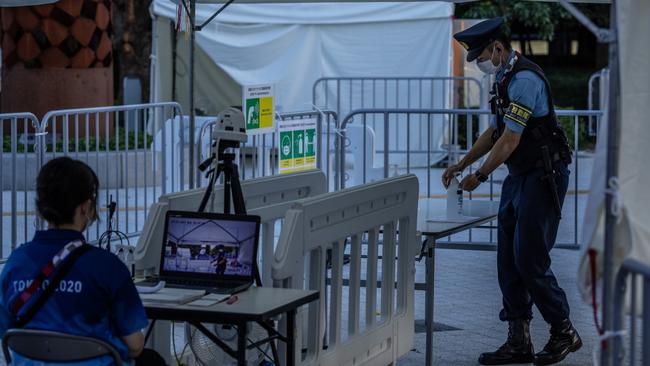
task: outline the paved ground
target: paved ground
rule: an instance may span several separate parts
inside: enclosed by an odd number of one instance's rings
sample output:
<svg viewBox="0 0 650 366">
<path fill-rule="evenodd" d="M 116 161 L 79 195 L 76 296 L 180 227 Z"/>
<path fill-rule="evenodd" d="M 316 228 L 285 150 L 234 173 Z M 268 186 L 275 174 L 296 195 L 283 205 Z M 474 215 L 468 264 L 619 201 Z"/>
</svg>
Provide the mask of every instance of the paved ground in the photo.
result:
<svg viewBox="0 0 650 366">
<path fill-rule="evenodd" d="M 501 308 L 501 296 L 496 277 L 496 252 L 486 252 L 450 250 L 438 250 L 436 256 L 435 311 L 434 318 L 436 322 L 460 329 L 434 333 L 434 355 L 435 365 L 477 365 L 478 355 L 482 352 L 495 349 L 504 342 L 507 332 L 507 325 L 498 320 L 498 313 Z M 581 350 L 569 356 L 561 365 L 592 365 L 592 352 L 596 337 L 591 310 L 579 297 L 576 284 L 577 265 L 580 253 L 574 250 L 553 250 L 553 268 L 561 285 L 566 291 L 571 307 L 571 317 L 585 344 Z M 398 365 L 420 365 L 424 364 L 425 336 L 423 332 L 415 335 L 414 350 L 400 358 Z M 535 317 L 531 326 L 534 345 L 536 350 L 541 350 L 548 338 L 548 327 L 535 308 Z M 416 319 L 424 319 L 424 292 L 416 292 Z M 424 281 L 424 263 L 417 265 L 416 280 Z"/>
<path fill-rule="evenodd" d="M 482 352 L 496 349 L 504 342 L 507 332 L 507 324 L 498 321 L 498 313 L 501 308 L 501 296 L 496 279 L 496 252 L 438 249 L 436 255 L 435 310 L 434 319 L 439 328 L 456 329 L 434 332 L 434 365 L 451 366 L 478 365 L 477 361 L 478 355 Z M 596 336 L 591 309 L 579 297 L 576 284 L 577 265 L 579 258 L 579 251 L 559 249 L 552 252 L 554 270 L 561 285 L 565 290 L 571 306 L 571 317 L 584 342 L 583 348 L 566 359 L 559 365 L 591 365 L 593 348 L 596 343 Z M 398 361 L 397 366 L 408 366 L 423 365 L 425 361 L 425 335 L 420 325 L 424 323 L 425 296 L 423 291 L 415 291 L 415 304 L 416 331 L 413 350 L 401 357 Z M 548 327 L 535 308 L 535 313 L 531 328 L 535 350 L 541 350 L 548 339 Z M 181 324 L 176 326 L 176 348 L 179 355 L 185 343 L 184 330 Z M 416 282 L 424 282 L 424 262 L 416 264 Z M 347 309 L 347 287 L 343 291 L 343 309 Z M 348 314 L 344 312 L 341 317 L 342 325 L 347 324 Z M 348 337 L 344 330 L 342 337 L 344 341 Z M 364 319 L 362 303 L 360 319 Z M 366 297 L 362 288 L 361 298 Z M 364 265 L 361 273 L 365 273 Z"/>
</svg>

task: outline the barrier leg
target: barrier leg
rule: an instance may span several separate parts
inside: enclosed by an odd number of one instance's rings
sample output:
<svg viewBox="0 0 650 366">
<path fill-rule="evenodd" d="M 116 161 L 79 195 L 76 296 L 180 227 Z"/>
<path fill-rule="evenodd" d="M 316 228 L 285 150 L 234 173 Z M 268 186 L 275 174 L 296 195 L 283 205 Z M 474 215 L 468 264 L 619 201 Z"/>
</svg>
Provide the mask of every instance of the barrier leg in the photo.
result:
<svg viewBox="0 0 650 366">
<path fill-rule="evenodd" d="M 425 312 L 426 336 L 425 366 L 429 366 L 433 365 L 433 339 L 434 323 L 433 319 L 434 309 L 434 281 L 435 259 L 435 238 L 431 237 L 428 237 L 428 242 L 426 260 L 426 273 Z"/>
<path fill-rule="evenodd" d="M 286 335 L 287 341 L 287 353 L 286 357 L 288 366 L 294 366 L 296 363 L 295 357 L 296 359 L 295 350 L 295 323 L 296 311 L 297 310 L 293 309 L 287 312 L 287 327 L 286 331 L 287 331 Z"/>
<path fill-rule="evenodd" d="M 170 321 L 156 320 L 155 326 L 151 332 L 147 342 L 146 347 L 154 350 L 160 354 L 163 359 L 170 365 L 174 363 L 171 353 L 171 328 L 172 324 Z"/>
</svg>

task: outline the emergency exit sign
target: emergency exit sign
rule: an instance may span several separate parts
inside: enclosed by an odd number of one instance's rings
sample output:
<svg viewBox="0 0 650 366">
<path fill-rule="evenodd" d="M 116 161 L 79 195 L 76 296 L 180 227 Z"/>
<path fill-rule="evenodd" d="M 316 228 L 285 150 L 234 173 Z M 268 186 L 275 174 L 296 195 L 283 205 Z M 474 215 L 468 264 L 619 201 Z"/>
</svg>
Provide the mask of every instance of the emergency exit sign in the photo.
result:
<svg viewBox="0 0 650 366">
<path fill-rule="evenodd" d="M 278 143 L 280 160 L 279 163 L 279 170 L 280 174 L 289 173 L 316 168 L 317 164 L 317 134 L 317 118 L 306 119 L 279 121 L 278 132 Z"/>
</svg>

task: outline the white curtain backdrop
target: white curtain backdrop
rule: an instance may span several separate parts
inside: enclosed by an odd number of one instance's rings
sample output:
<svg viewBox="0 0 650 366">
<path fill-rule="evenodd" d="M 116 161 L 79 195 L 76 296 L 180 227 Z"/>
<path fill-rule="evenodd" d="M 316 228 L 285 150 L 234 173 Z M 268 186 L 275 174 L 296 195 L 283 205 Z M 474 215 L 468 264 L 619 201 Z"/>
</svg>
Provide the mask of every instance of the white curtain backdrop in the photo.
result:
<svg viewBox="0 0 650 366">
<path fill-rule="evenodd" d="M 39 5 L 53 3 L 57 2 L 59 0 L 0 0 L 0 7 L 11 7 L 24 6 Z"/>
<path fill-rule="evenodd" d="M 214 73 L 225 72 L 237 85 L 271 83 L 275 85 L 278 110 L 291 111 L 311 109 L 312 86 L 319 77 L 330 76 L 450 76 L 451 22 L 453 4 L 438 2 L 418 3 L 280 4 L 233 4 L 201 31 L 195 34 L 200 57 L 206 56 L 222 70 Z M 176 5 L 171 0 L 154 0 L 153 11 L 156 16 L 176 21 Z M 200 4 L 197 8 L 198 23 L 208 18 L 219 6 Z M 158 27 L 159 47 L 168 48 L 169 39 L 168 28 Z M 208 99 L 198 87 L 197 104 L 206 104 L 198 107 L 210 109 Z M 158 99 L 163 99 L 169 92 L 169 83 L 160 81 Z M 172 61 L 163 54 L 158 54 L 158 65 L 164 69 Z M 206 66 L 200 58 L 197 68 L 197 84 L 204 75 L 199 68 Z M 177 76 L 178 91 L 185 87 L 186 79 Z M 176 67 L 186 70 L 186 59 Z M 183 40 L 182 32 L 179 36 L 179 47 Z M 185 28 L 183 16 L 181 29 Z M 219 110 L 208 110 L 213 114 Z M 179 52 L 179 57 L 187 57 Z"/>
</svg>

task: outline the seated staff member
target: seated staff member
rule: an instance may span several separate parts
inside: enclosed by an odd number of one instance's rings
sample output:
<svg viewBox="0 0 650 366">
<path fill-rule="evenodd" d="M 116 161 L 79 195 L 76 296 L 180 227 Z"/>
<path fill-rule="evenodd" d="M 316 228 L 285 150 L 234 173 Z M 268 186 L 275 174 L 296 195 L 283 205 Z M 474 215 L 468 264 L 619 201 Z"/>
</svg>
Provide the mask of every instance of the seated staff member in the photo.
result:
<svg viewBox="0 0 650 366">
<path fill-rule="evenodd" d="M 147 326 L 148 322 L 143 306 L 127 268 L 113 253 L 96 247 L 91 247 L 73 262 L 69 270 L 51 295 L 22 328 L 56 331 L 68 334 L 92 337 L 113 345 L 127 364 L 140 364 L 153 365 L 164 364 L 162 358 L 153 351 L 143 352 L 144 340 L 142 329 Z M 98 178 L 91 168 L 81 161 L 64 157 L 53 159 L 43 166 L 37 178 L 36 206 L 38 213 L 48 224 L 48 230 L 36 232 L 32 241 L 24 244 L 13 251 L 3 269 L 0 279 L 0 337 L 9 329 L 16 327 L 17 320 L 24 316 L 34 304 L 61 265 L 37 287 L 27 301 L 19 300 L 40 272 L 70 243 L 76 242 L 81 245 L 70 253 L 86 245 L 83 232 L 97 217 Z M 74 365 L 107 365 L 112 363 L 110 356 L 82 362 Z M 41 365 L 45 363 L 25 359 L 14 353 L 14 364 L 27 365 Z"/>
</svg>

